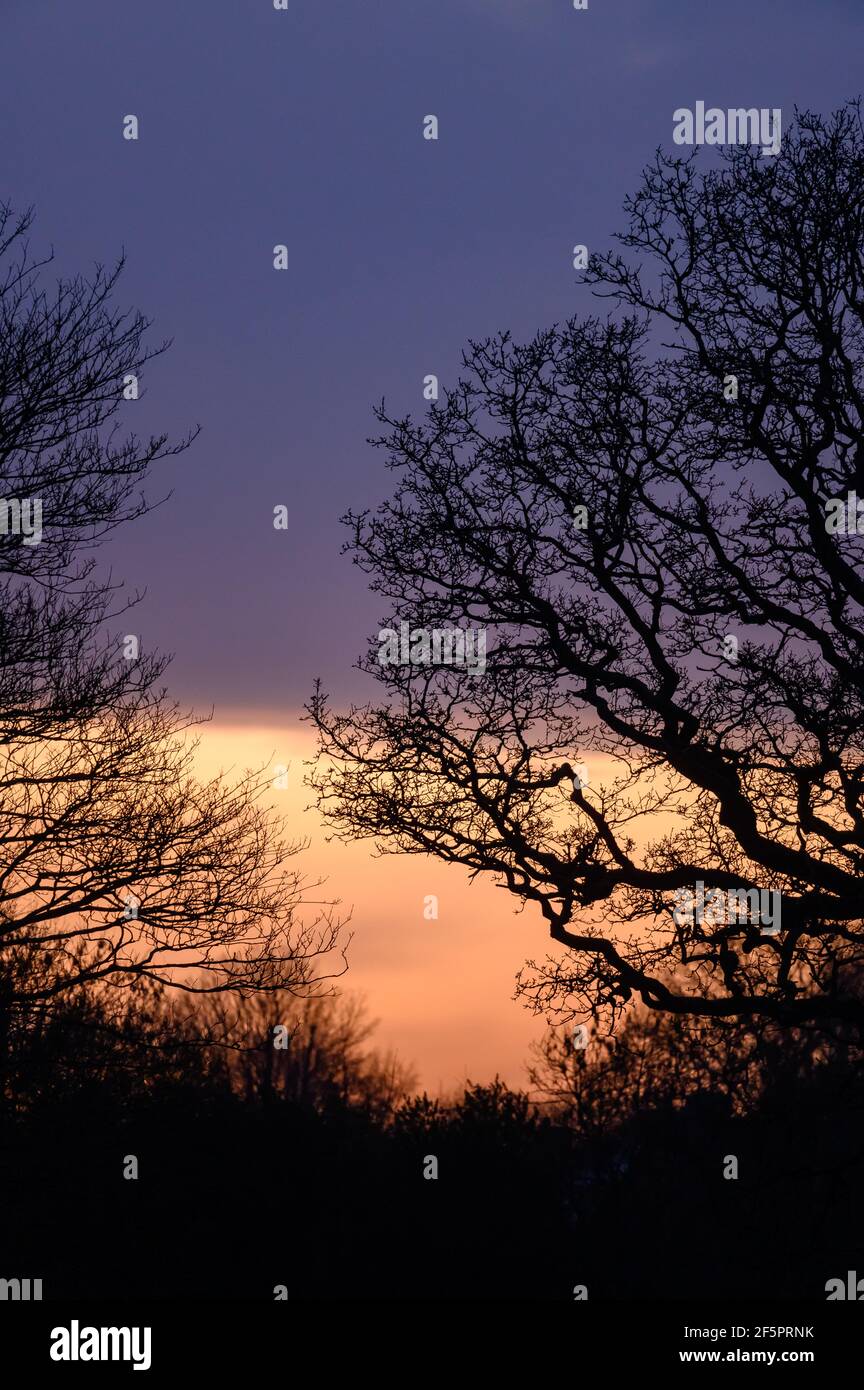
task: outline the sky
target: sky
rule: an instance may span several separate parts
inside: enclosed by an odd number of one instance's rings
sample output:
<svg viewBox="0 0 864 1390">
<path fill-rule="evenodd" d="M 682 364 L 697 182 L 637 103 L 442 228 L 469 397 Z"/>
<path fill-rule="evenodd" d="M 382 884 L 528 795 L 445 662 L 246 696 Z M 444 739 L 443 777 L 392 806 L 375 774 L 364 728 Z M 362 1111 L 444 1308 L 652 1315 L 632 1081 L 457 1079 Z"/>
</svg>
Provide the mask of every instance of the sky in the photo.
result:
<svg viewBox="0 0 864 1390">
<path fill-rule="evenodd" d="M 366 444 L 381 398 L 400 413 L 423 411 L 423 377 L 454 381 L 466 341 L 509 328 L 518 340 L 577 312 L 598 311 L 571 264 L 574 244 L 602 250 L 624 222 L 620 206 L 659 144 L 671 149 L 672 111 L 694 105 L 780 107 L 787 125 L 795 106 L 827 112 L 861 91 L 861 0 L 590 0 L 586 12 L 559 0 L 294 0 L 282 11 L 269 0 L 39 0 L 0 0 L 0 198 L 36 209 L 33 251 L 55 248 L 57 273 L 69 274 L 128 255 L 119 299 L 145 312 L 173 346 L 147 373 L 127 419 L 138 432 L 202 430 L 191 450 L 153 477 L 152 496 L 173 488 L 172 500 L 119 535 L 104 555 L 131 587 L 147 590 L 135 623 L 144 645 L 173 653 L 171 693 L 214 718 L 202 742 L 202 771 L 274 760 L 292 763 L 286 802 L 298 833 L 310 837 L 309 864 L 354 913 L 350 986 L 367 994 L 383 1045 L 398 1047 L 432 1090 L 498 1073 L 519 1085 L 528 1044 L 540 1027 L 513 998 L 513 977 L 526 956 L 545 953 L 544 930 L 529 909 L 518 917 L 503 892 L 429 860 L 370 860 L 367 846 L 327 847 L 300 783 L 309 734 L 297 721 L 318 675 L 337 703 L 373 694 L 352 665 L 384 615 L 342 546 L 341 513 L 377 504 L 392 482 L 381 455 Z M 422 920 L 422 897 L 439 892 L 439 922 Z M 276 244 L 288 246 L 288 270 L 272 268 Z M 439 140 L 423 140 L 423 121 L 438 116 Z M 128 114 L 139 118 L 138 140 L 122 138 Z M 288 509 L 287 530 L 272 528 L 277 505 Z"/>
</svg>

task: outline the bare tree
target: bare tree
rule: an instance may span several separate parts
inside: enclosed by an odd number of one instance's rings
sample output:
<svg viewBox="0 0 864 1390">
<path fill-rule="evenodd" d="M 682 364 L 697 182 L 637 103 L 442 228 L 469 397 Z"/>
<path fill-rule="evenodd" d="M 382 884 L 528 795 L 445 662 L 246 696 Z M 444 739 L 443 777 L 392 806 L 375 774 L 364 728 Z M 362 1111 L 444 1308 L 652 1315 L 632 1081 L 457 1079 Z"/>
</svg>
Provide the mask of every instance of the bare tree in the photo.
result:
<svg viewBox="0 0 864 1390">
<path fill-rule="evenodd" d="M 402 472 L 393 496 L 374 513 L 347 514 L 352 557 L 389 604 L 385 625 L 360 665 L 385 689 L 385 702 L 336 714 L 319 687 L 310 705 L 323 758 L 312 778 L 323 811 L 338 834 L 374 837 L 384 851 L 430 854 L 494 876 L 523 905 L 536 905 L 560 951 L 522 977 L 536 1006 L 612 1017 L 635 996 L 659 1011 L 746 1019 L 864 1021 L 857 979 L 864 945 L 864 621 L 862 535 L 837 529 L 838 509 L 864 490 L 864 137 L 857 104 L 829 118 L 800 114 L 775 159 L 745 145 L 682 160 L 658 153 L 629 209 L 623 254 L 593 257 L 587 279 L 614 307 L 610 319 L 573 320 L 517 347 L 506 334 L 469 346 L 463 379 L 419 422 L 378 411 L 390 466 Z M 436 647 L 428 634 L 451 627 L 485 634 L 486 662 L 458 660 L 461 639 Z"/>
<path fill-rule="evenodd" d="M 369 1018 L 365 1000 L 358 996 L 334 991 L 302 999 L 286 991 L 240 997 L 219 994 L 186 1010 L 186 1027 L 172 1027 L 169 1032 L 201 1039 L 216 1059 L 226 1058 L 227 1073 L 235 1090 L 246 1098 L 265 1101 L 288 1100 L 322 1109 L 333 1103 L 355 1107 L 384 1122 L 417 1084 L 415 1074 L 393 1051 L 382 1052 L 366 1047 L 379 1022 Z"/>
<path fill-rule="evenodd" d="M 708 1095 L 725 1100 L 736 1113 L 745 1113 L 759 1107 L 765 1078 L 793 1065 L 799 1072 L 814 1055 L 829 1055 L 832 1041 L 823 1035 L 814 1039 L 806 1029 L 793 1039 L 789 1030 L 770 1022 L 756 1035 L 742 1020 L 705 1018 L 661 1013 L 636 1006 L 613 1036 L 574 1034 L 570 1030 L 552 1026 L 532 1045 L 529 1077 L 533 1093 L 544 1106 L 573 1125 L 580 1135 L 600 1137 L 634 1116 L 662 1106 L 680 1107 L 692 1098 Z"/>
<path fill-rule="evenodd" d="M 115 308 L 114 295 L 122 266 L 44 288 L 46 260 L 32 260 L 27 237 L 30 220 L 0 206 L 0 843 L 0 1029 L 12 1010 L 100 980 L 119 987 L 145 978 L 195 991 L 306 988 L 324 971 L 339 968 L 338 927 L 328 903 L 315 903 L 307 921 L 301 911 L 314 888 L 284 862 L 301 847 L 284 841 L 281 824 L 260 804 L 266 781 L 261 773 L 200 783 L 193 773 L 192 719 L 170 703 L 159 683 L 165 660 L 136 650 L 115 628 L 131 603 L 96 565 L 95 549 L 108 533 L 148 510 L 139 486 L 154 463 L 176 454 L 190 442 L 121 435 L 122 412 L 130 412 L 143 368 L 161 350 L 146 347 L 147 320 Z"/>
</svg>

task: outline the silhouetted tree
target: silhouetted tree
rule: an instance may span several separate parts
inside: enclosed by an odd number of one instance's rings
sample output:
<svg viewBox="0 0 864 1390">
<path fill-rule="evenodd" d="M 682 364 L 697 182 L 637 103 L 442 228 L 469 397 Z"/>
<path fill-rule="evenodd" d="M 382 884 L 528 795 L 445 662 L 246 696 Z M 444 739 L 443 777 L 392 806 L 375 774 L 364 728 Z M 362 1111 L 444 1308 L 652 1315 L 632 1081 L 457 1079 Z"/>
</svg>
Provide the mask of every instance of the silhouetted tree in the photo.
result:
<svg viewBox="0 0 864 1390">
<path fill-rule="evenodd" d="M 302 999 L 287 991 L 241 996 L 216 995 L 204 1001 L 192 1000 L 186 1010 L 186 1028 L 175 1023 L 172 1032 L 199 1038 L 202 1045 L 223 1051 L 232 1088 L 248 1100 L 286 1100 L 324 1110 L 335 1105 L 359 1109 L 383 1123 L 415 1085 L 414 1072 L 391 1051 L 383 1053 L 366 1047 L 379 1022 L 369 1018 L 365 1000 L 349 993 L 329 992 Z"/>
<path fill-rule="evenodd" d="M 127 991 L 88 985 L 33 1005 L 15 1036 L 0 1123 L 0 1177 L 6 1197 L 3 1243 L 7 1264 L 39 1269 L 51 1296 L 268 1297 L 271 1281 L 287 1282 L 291 1298 L 520 1297 L 571 1299 L 574 1284 L 587 1284 L 591 1298 L 751 1294 L 822 1297 L 824 1285 L 861 1241 L 861 1046 L 823 1028 L 787 1029 L 769 1022 L 756 1038 L 743 1020 L 694 1019 L 634 1009 L 613 1041 L 595 1037 L 583 1051 L 558 1029 L 538 1048 L 532 1097 L 495 1079 L 447 1099 L 410 1096 L 368 1104 L 369 1055 L 364 1015 L 354 1000 L 261 997 L 253 1007 L 224 993 L 198 1000 L 140 979 Z M 68 1208 L 87 1212 L 87 1241 L 57 1241 L 55 1211 Z M 658 1220 L 673 1233 L 695 1221 L 706 1239 L 684 1260 L 678 1239 L 657 1239 Z M 245 1193 L 276 1192 L 265 1222 L 241 1219 Z M 292 1021 L 291 1047 L 274 1053 L 270 1034 L 274 1016 Z M 158 1230 L 183 1231 L 167 1262 Z M 141 1182 L 123 1177 L 128 1154 L 140 1163 Z M 734 1182 L 723 1176 L 730 1155 L 741 1165 Z M 265 1047 L 277 1058 L 267 1081 Z"/>
<path fill-rule="evenodd" d="M 642 1113 L 667 1106 L 679 1109 L 694 1097 L 709 1095 L 722 1099 L 736 1115 L 752 1114 L 764 1106 L 767 1094 L 804 1087 L 826 1068 L 839 1085 L 861 1066 L 862 1048 L 844 1025 L 786 1027 L 769 1020 L 756 1032 L 746 1020 L 709 1018 L 659 1013 L 640 1006 L 631 1009 L 612 1037 L 596 1034 L 586 1042 L 562 1027 L 550 1027 L 532 1047 L 529 1075 L 533 1095 L 553 1113 L 565 1118 L 583 1136 L 597 1136 Z"/>
<path fill-rule="evenodd" d="M 385 627 L 414 634 L 453 626 L 487 632 L 486 670 L 419 652 L 403 666 L 392 640 L 379 634 L 361 665 L 387 692 L 385 702 L 336 714 L 319 687 L 310 705 L 323 759 L 313 779 L 323 813 L 340 835 L 375 838 L 385 851 L 430 854 L 497 877 L 521 904 L 537 905 L 561 953 L 530 969 L 521 985 L 538 1006 L 613 1016 L 634 996 L 652 1009 L 718 1018 L 864 1021 L 864 1005 L 854 986 L 864 947 L 864 539 L 833 530 L 840 500 L 864 485 L 864 134 L 854 104 L 829 119 L 800 115 L 774 159 L 747 145 L 675 160 L 659 153 L 632 200 L 624 256 L 593 256 L 587 281 L 622 309 L 608 321 L 574 319 L 516 347 L 507 333 L 469 347 L 464 378 L 420 423 L 378 411 L 390 466 L 402 472 L 394 494 L 376 513 L 347 514 L 353 559 L 391 606 Z M 752 897 L 702 912 L 697 884 L 724 894 L 781 893 L 782 930 L 770 935 Z M 694 893 L 695 911 L 678 911 L 681 891 Z"/>
<path fill-rule="evenodd" d="M 108 630 L 129 609 L 109 575 L 97 570 L 94 550 L 106 535 L 148 509 L 139 487 L 151 466 L 187 445 L 120 435 L 142 371 L 157 352 L 146 347 L 147 320 L 115 308 L 114 297 L 121 266 L 44 288 L 45 262 L 31 259 L 27 237 L 30 220 L 0 206 L 0 845 L 0 1032 L 9 1028 L 11 1011 L 100 980 L 120 987 L 145 978 L 194 990 L 303 988 L 337 944 L 338 927 L 326 905 L 318 904 L 310 921 L 300 918 L 306 884 L 284 863 L 299 847 L 283 841 L 280 824 L 259 803 L 266 781 L 252 772 L 233 784 L 195 779 L 190 725 L 158 684 L 164 664 Z"/>
</svg>

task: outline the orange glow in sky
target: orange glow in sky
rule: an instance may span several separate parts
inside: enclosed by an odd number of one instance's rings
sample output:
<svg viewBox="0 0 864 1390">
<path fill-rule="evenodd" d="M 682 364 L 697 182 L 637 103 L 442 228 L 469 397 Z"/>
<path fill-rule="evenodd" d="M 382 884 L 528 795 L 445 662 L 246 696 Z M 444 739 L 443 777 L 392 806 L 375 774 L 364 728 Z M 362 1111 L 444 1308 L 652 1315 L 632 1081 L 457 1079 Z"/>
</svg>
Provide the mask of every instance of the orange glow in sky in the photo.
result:
<svg viewBox="0 0 864 1390">
<path fill-rule="evenodd" d="M 341 985 L 366 997 L 371 1015 L 381 1021 L 372 1041 L 378 1049 L 393 1048 L 418 1071 L 420 1087 L 434 1094 L 451 1091 L 467 1079 L 486 1082 L 498 1074 L 514 1087 L 528 1084 L 524 1068 L 531 1040 L 543 1034 L 543 1023 L 513 998 L 516 973 L 529 956 L 543 957 L 551 944 L 539 912 L 531 906 L 517 915 L 513 897 L 486 880 L 469 883 L 466 871 L 424 856 L 398 855 L 374 858 L 372 842 L 328 843 L 316 810 L 307 809 L 313 795 L 303 783 L 304 761 L 315 751 L 312 732 L 296 725 L 214 723 L 201 727 L 198 766 L 201 776 L 265 765 L 288 764 L 288 787 L 271 792 L 274 806 L 286 819 L 289 835 L 311 841 L 291 865 L 310 877 L 328 880 L 312 897 L 341 899 L 341 913 L 351 912 L 349 970 Z M 424 919 L 424 898 L 438 896 L 438 920 Z"/>
</svg>

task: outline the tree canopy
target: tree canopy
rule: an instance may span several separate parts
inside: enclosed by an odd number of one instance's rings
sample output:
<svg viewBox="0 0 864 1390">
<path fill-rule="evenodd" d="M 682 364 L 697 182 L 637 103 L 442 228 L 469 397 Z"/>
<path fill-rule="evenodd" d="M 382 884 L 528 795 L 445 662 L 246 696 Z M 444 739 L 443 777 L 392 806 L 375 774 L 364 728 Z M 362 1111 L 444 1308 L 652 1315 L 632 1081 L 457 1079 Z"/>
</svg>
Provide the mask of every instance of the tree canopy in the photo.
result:
<svg viewBox="0 0 864 1390">
<path fill-rule="evenodd" d="M 49 259 L 32 259 L 28 235 L 32 218 L 0 206 L 0 933 L 0 1033 L 9 1026 L 10 1011 L 96 981 L 122 987 L 145 979 L 195 990 L 304 988 L 320 975 L 337 943 L 338 927 L 327 904 L 317 904 L 309 921 L 302 918 L 306 884 L 285 862 L 298 850 L 260 799 L 268 781 L 261 773 L 201 782 L 194 773 L 193 718 L 169 701 L 161 681 L 165 659 L 142 650 L 128 618 L 137 596 L 127 598 L 97 557 L 100 541 L 150 509 L 142 487 L 153 466 L 180 453 L 191 439 L 172 444 L 164 434 L 143 441 L 131 430 L 140 375 L 165 346 L 147 346 L 149 322 L 115 304 L 122 261 L 111 269 L 46 285 Z"/>
<path fill-rule="evenodd" d="M 863 544 L 854 520 L 842 531 L 832 521 L 841 498 L 847 522 L 864 487 L 864 132 L 856 103 L 829 118 L 800 113 L 774 159 L 747 145 L 675 159 L 659 150 L 626 208 L 628 224 L 615 253 L 593 255 L 585 279 L 608 305 L 608 317 L 573 318 L 518 346 L 507 332 L 469 344 L 460 381 L 419 420 L 377 411 L 384 432 L 375 440 L 400 478 L 378 510 L 347 514 L 348 552 L 389 606 L 381 627 L 482 629 L 486 635 L 485 670 L 421 659 L 381 662 L 376 636 L 360 665 L 381 687 L 381 700 L 339 713 L 318 687 L 308 709 L 320 735 L 321 759 L 312 778 L 323 813 L 338 835 L 373 837 L 383 851 L 431 854 L 493 878 L 544 917 L 557 953 L 523 973 L 522 986 L 538 1005 L 612 1017 L 634 996 L 655 1010 L 746 1019 L 863 1021 L 857 985 L 864 943 Z M 780 929 L 768 931 L 753 904 L 779 893 Z"/>
</svg>

